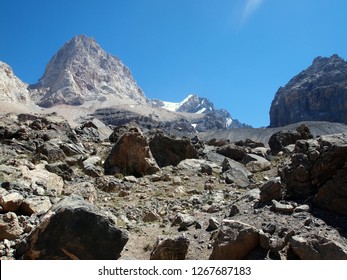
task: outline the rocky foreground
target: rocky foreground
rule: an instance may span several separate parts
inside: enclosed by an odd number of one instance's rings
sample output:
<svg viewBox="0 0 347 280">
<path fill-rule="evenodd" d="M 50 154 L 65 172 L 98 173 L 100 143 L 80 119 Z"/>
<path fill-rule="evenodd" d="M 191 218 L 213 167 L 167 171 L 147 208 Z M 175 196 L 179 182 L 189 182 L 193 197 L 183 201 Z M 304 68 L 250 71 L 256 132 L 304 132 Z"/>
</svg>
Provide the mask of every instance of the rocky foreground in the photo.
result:
<svg viewBox="0 0 347 280">
<path fill-rule="evenodd" d="M 307 127 L 302 125 L 293 131 L 283 131 L 275 133 L 266 144 L 246 139 L 232 143 L 224 139 L 213 139 L 207 142 L 197 138 L 176 138 L 158 130 L 143 130 L 136 126 L 128 125 L 115 127 L 109 138 L 104 137 L 106 128 L 100 121 L 90 120 L 73 129 L 63 118 L 53 115 L 8 114 L 0 119 L 0 241 L 1 259 L 347 259 L 347 136 L 343 134 L 313 137 Z"/>
</svg>

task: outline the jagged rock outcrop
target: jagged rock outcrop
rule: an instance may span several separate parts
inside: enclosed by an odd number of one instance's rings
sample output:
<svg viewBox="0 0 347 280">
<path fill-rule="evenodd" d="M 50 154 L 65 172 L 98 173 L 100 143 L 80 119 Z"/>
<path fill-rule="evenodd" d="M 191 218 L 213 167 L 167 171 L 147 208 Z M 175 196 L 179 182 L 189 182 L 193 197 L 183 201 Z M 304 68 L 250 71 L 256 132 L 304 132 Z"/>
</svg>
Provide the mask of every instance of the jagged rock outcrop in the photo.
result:
<svg viewBox="0 0 347 280">
<path fill-rule="evenodd" d="M 278 90 L 271 105 L 270 114 L 270 127 L 278 127 L 302 121 L 323 121 L 347 123 L 347 62 L 337 55 L 334 55 L 328 58 L 318 57 L 313 61 L 312 65 L 293 78 L 283 87 Z"/>
<path fill-rule="evenodd" d="M 32 97 L 39 106 L 46 107 L 51 107 L 58 104 L 80 105 L 87 101 L 105 101 L 111 96 L 135 102 L 146 103 L 143 91 L 137 85 L 132 76 L 129 69 L 117 58 L 107 53 L 97 44 L 93 38 L 88 38 L 83 35 L 78 35 L 66 43 L 53 57 L 48 64 L 42 77 L 37 84 L 31 85 L 29 87 Z"/>
<path fill-rule="evenodd" d="M 287 196 L 298 199 L 306 199 L 314 195 L 313 201 L 318 207 L 347 216 L 347 171 L 346 167 L 347 149 L 347 139 L 346 135 L 341 134 L 337 135 L 323 136 L 316 140 L 300 140 L 296 143 L 294 152 L 291 157 L 291 161 L 282 168 L 279 173 L 282 181 L 286 188 Z"/>
<path fill-rule="evenodd" d="M 0 61 L 0 102 L 23 103 L 29 102 L 29 92 L 27 89 L 28 85 L 23 82 L 17 77 L 14 74 L 10 66 L 5 63 Z"/>
<path fill-rule="evenodd" d="M 47 215 L 43 217 L 42 221 L 39 225 L 30 235 L 28 239 L 28 248 L 25 253 L 24 259 L 80 259 L 84 260 L 88 259 L 92 260 L 101 259 L 111 260 L 112 259 L 118 259 L 123 248 L 128 241 L 128 237 L 126 232 L 119 229 L 111 218 L 104 215 L 94 206 L 85 201 L 81 198 L 73 196 L 65 198 L 55 205 Z"/>
</svg>

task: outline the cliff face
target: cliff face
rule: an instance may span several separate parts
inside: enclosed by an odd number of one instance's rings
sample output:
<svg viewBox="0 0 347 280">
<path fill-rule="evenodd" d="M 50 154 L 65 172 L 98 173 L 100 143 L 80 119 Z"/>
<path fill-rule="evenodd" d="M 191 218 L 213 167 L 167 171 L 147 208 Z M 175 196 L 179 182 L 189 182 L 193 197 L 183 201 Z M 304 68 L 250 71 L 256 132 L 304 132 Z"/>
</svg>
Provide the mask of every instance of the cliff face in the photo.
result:
<svg viewBox="0 0 347 280">
<path fill-rule="evenodd" d="M 67 42 L 53 57 L 48 64 L 44 74 L 38 83 L 29 87 L 33 98 L 37 104 L 43 107 L 51 107 L 59 104 L 80 105 L 87 101 L 92 101 L 96 100 L 105 101 L 112 95 L 124 99 L 129 99 L 141 102 L 146 102 L 144 94 L 135 82 L 129 69 L 117 58 L 105 52 L 94 40 L 83 35 L 79 35 Z"/>
<path fill-rule="evenodd" d="M 318 57 L 313 61 L 312 65 L 289 81 L 285 86 L 280 88 L 276 93 L 271 105 L 270 114 L 270 127 L 276 127 L 283 126 L 302 121 L 323 121 L 347 123 L 347 62 L 338 56 L 334 55 L 328 58 Z"/>
<path fill-rule="evenodd" d="M 27 89 L 27 85 L 23 82 L 17 77 L 15 75 L 12 70 L 10 66 L 0 61 L 0 102 L 20 103 L 24 104 L 29 102 L 29 93 Z"/>
</svg>

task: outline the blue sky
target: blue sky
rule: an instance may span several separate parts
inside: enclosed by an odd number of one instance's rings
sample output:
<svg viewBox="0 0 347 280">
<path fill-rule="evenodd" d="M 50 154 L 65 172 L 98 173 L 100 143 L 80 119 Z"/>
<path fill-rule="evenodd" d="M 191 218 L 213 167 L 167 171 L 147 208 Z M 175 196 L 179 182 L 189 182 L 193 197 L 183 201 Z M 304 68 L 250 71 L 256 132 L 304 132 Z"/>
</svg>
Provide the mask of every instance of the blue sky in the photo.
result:
<svg viewBox="0 0 347 280">
<path fill-rule="evenodd" d="M 105 50 L 121 59 L 130 69 L 136 81 L 148 97 L 171 101 L 179 101 L 192 93 L 209 98 L 219 108 L 226 108 L 233 117 L 256 127 L 267 126 L 269 122 L 269 109 L 275 93 L 279 87 L 284 85 L 295 75 L 310 65 L 315 57 L 336 54 L 347 60 L 347 1 L 343 0 L 101 0 L 19 1 L 0 0 L 0 60 L 9 64 L 17 76 L 27 83 L 35 83 L 41 76 L 48 61 L 63 44 L 77 34 L 84 34 L 95 39 Z"/>
</svg>

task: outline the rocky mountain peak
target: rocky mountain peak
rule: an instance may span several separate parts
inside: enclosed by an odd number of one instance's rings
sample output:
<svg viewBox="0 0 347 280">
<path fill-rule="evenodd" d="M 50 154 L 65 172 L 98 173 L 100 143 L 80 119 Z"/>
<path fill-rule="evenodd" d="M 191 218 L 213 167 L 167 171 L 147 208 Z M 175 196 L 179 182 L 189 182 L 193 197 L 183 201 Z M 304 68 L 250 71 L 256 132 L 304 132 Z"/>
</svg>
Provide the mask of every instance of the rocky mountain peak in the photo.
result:
<svg viewBox="0 0 347 280">
<path fill-rule="evenodd" d="M 111 96 L 115 96 L 121 99 L 128 99 L 139 102 L 146 102 L 144 94 L 135 82 L 129 69 L 117 58 L 105 52 L 96 42 L 93 38 L 89 38 L 83 35 L 78 35 L 73 38 L 64 45 L 52 58 L 48 64 L 44 74 L 38 83 L 29 87 L 32 92 L 32 95 L 37 104 L 43 107 L 50 107 L 59 104 L 80 105 L 88 101 L 105 101 Z"/>
<path fill-rule="evenodd" d="M 29 93 L 27 89 L 27 85 L 18 78 L 13 72 L 11 67 L 5 63 L 0 61 L 0 102 L 10 102 L 27 103 L 29 100 Z"/>
<path fill-rule="evenodd" d="M 298 74 L 293 78 L 283 87 L 278 90 L 272 103 L 270 111 L 270 126 L 275 127 L 282 126 L 302 121 L 326 121 L 347 123 L 347 115 L 346 111 L 347 107 L 347 62 L 336 54 L 329 57 L 318 57 L 314 59 L 312 65 Z"/>
</svg>

